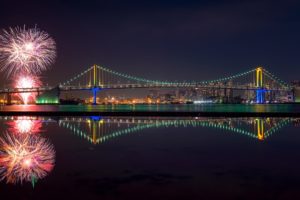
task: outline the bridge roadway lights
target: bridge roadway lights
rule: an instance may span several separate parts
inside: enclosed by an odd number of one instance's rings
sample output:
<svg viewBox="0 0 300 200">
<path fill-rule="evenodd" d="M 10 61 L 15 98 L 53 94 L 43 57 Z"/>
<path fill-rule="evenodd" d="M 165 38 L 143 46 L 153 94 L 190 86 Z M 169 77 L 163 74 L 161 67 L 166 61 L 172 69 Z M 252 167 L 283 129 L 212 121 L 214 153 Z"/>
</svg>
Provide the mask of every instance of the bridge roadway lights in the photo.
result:
<svg viewBox="0 0 300 200">
<path fill-rule="evenodd" d="M 98 87 L 94 87 L 91 89 L 93 93 L 93 105 L 97 105 L 97 100 L 96 102 L 97 98 L 97 91 L 98 91 L 102 90 Z"/>
<path fill-rule="evenodd" d="M 266 90 L 262 88 L 258 89 L 256 91 L 256 103 L 261 104 L 265 103 L 265 96 Z"/>
</svg>

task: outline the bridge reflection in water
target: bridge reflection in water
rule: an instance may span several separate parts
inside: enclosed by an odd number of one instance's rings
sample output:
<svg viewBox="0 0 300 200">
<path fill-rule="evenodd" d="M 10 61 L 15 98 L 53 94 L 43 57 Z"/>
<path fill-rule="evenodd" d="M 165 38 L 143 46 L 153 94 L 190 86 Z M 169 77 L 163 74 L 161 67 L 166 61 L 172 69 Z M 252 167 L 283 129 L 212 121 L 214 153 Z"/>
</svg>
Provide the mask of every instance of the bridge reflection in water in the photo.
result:
<svg viewBox="0 0 300 200">
<path fill-rule="evenodd" d="M 59 119 L 59 126 L 71 130 L 74 134 L 79 136 L 94 144 L 99 144 L 112 139 L 125 135 L 141 131 L 145 129 L 168 127 L 204 127 L 223 130 L 225 131 L 243 135 L 254 139 L 263 140 L 269 137 L 281 128 L 293 122 L 295 123 L 299 121 L 293 117 L 293 119 L 289 118 L 197 118 L 153 118 L 147 117 L 143 118 L 137 117 L 95 117 L 83 118 L 67 117 Z"/>
<path fill-rule="evenodd" d="M 100 144 L 106 141 L 121 137 L 124 135 L 142 131 L 146 129 L 165 128 L 175 128 L 202 127 L 216 129 L 220 129 L 220 131 L 230 132 L 238 134 L 262 141 L 269 137 L 280 129 L 289 124 L 294 124 L 298 126 L 300 119 L 294 118 L 216 118 L 188 117 L 184 118 L 166 117 L 102 117 L 98 116 L 82 117 L 23 117 L 12 116 L 10 117 L 0 117 L 0 121 L 5 124 L 6 130 L 2 131 L 4 134 L 0 135 L 0 181 L 6 181 L 7 183 L 14 184 L 26 182 L 31 182 L 33 188 L 37 181 L 44 178 L 53 170 L 55 163 L 55 151 L 54 146 L 45 136 L 39 133 L 44 132 L 43 125 L 46 123 L 58 123 L 59 127 L 69 130 L 78 136 L 88 141 L 93 144 Z"/>
</svg>

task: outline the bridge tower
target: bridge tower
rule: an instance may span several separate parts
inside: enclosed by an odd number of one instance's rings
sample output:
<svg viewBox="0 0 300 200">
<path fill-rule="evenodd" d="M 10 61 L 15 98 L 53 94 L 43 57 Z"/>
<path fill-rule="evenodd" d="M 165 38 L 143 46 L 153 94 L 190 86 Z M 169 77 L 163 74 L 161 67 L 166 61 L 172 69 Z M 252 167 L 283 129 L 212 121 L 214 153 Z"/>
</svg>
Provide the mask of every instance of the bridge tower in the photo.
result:
<svg viewBox="0 0 300 200">
<path fill-rule="evenodd" d="M 93 68 L 93 82 L 92 89 L 91 89 L 93 93 L 93 105 L 96 105 L 97 103 L 97 91 L 101 90 L 100 89 L 100 86 L 96 83 L 98 83 L 97 78 L 97 65 L 94 65 Z"/>
<path fill-rule="evenodd" d="M 255 73 L 256 71 L 256 74 L 255 85 L 257 89 L 256 92 L 256 103 L 259 103 L 260 104 L 265 102 L 265 90 L 263 86 L 263 68 L 261 67 L 257 67 Z"/>
<path fill-rule="evenodd" d="M 255 129 L 257 133 L 257 138 L 260 140 L 264 140 L 264 123 L 263 119 L 257 118 L 255 121 L 255 127 L 256 125 Z"/>
</svg>

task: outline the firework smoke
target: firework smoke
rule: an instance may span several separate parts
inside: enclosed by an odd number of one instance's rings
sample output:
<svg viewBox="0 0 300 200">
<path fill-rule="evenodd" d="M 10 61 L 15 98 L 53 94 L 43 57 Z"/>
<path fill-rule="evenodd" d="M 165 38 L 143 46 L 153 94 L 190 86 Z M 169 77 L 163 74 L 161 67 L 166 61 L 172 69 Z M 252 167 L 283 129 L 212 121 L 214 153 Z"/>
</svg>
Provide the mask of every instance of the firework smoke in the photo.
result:
<svg viewBox="0 0 300 200">
<path fill-rule="evenodd" d="M 6 72 L 8 76 L 12 74 L 24 73 L 38 74 L 42 71 L 46 70 L 49 65 L 54 62 L 56 55 L 56 45 L 54 40 L 45 32 L 41 31 L 37 28 L 32 28 L 26 29 L 25 26 L 22 28 L 18 27 L 13 29 L 12 27 L 8 30 L 3 30 L 3 34 L 0 35 L 0 62 L 1 66 L 0 70 Z"/>
<path fill-rule="evenodd" d="M 48 173 L 52 171 L 55 161 L 55 151 L 53 145 L 48 142 L 45 138 L 40 137 L 36 135 L 26 135 L 22 134 L 16 135 L 5 134 L 3 138 L 0 138 L 0 180 L 6 180 L 7 183 L 14 183 L 12 184 L 27 182 L 35 182 L 36 180 L 44 178 Z"/>
</svg>

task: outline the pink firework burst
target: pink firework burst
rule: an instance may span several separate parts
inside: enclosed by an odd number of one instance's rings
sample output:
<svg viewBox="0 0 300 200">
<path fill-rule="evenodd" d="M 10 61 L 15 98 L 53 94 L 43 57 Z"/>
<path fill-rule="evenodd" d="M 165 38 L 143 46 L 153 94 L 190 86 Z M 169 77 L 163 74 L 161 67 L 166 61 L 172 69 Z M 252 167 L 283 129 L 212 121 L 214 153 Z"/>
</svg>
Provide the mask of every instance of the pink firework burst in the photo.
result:
<svg viewBox="0 0 300 200">
<path fill-rule="evenodd" d="M 28 88 L 32 88 L 39 87 L 41 84 L 41 82 L 37 76 L 27 75 L 21 75 L 16 78 L 14 85 L 15 88 L 24 88 L 22 89 Z M 35 93 L 29 92 L 25 92 L 23 93 L 19 93 L 17 94 L 23 102 L 24 104 L 28 104 L 28 103 L 31 97 L 33 101 L 34 100 L 37 94 Z"/>
<path fill-rule="evenodd" d="M 3 138 L 0 138 L 0 180 L 6 180 L 7 183 L 14 183 L 12 184 L 27 182 L 31 182 L 33 183 L 39 179 L 44 178 L 47 174 L 51 172 L 54 167 L 55 163 L 55 151 L 53 145 L 44 138 L 36 135 L 15 135 L 5 134 Z"/>
<path fill-rule="evenodd" d="M 54 40 L 45 32 L 41 31 L 37 28 L 32 28 L 26 29 L 24 25 L 23 29 L 19 27 L 15 28 L 11 28 L 8 30 L 3 30 L 3 34 L 0 35 L 0 54 L 1 70 L 6 72 L 9 76 L 11 74 L 22 73 L 26 73 L 37 74 L 44 70 L 46 70 L 49 65 L 53 63 L 56 57 L 56 45 Z"/>
</svg>

